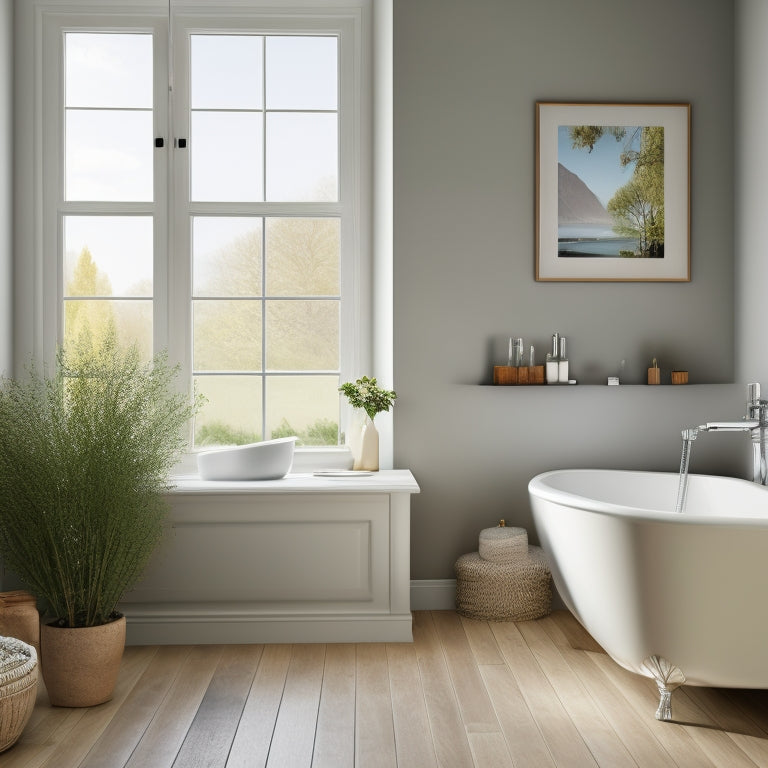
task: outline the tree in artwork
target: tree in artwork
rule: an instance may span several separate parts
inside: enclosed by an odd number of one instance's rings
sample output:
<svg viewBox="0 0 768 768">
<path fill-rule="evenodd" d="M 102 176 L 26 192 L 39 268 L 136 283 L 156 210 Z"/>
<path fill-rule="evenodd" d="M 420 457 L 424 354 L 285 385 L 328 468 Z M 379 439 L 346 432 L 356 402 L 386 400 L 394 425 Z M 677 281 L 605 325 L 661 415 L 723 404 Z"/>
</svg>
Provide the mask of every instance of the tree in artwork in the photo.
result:
<svg viewBox="0 0 768 768">
<path fill-rule="evenodd" d="M 606 206 L 614 221 L 614 230 L 617 234 L 637 239 L 639 243 L 639 253 L 622 252 L 622 255 L 650 258 L 662 258 L 664 254 L 664 128 L 660 126 L 638 126 L 629 128 L 622 126 L 572 126 L 569 131 L 573 147 L 591 152 L 597 141 L 606 135 L 613 136 L 617 142 L 624 142 L 624 148 L 618 159 L 623 168 L 634 164 L 634 171 L 629 181 L 617 190 Z"/>
</svg>

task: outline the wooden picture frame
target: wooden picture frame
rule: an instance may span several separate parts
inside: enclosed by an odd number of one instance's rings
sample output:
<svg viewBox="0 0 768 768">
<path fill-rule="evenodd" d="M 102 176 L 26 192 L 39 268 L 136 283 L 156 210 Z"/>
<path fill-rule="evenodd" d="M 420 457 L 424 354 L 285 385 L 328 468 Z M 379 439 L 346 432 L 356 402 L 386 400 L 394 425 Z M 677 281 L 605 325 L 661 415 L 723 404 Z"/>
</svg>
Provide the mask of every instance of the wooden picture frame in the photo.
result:
<svg viewBox="0 0 768 768">
<path fill-rule="evenodd" d="M 690 281 L 690 104 L 604 104 L 536 102 L 536 248 L 535 279 L 539 281 Z"/>
</svg>

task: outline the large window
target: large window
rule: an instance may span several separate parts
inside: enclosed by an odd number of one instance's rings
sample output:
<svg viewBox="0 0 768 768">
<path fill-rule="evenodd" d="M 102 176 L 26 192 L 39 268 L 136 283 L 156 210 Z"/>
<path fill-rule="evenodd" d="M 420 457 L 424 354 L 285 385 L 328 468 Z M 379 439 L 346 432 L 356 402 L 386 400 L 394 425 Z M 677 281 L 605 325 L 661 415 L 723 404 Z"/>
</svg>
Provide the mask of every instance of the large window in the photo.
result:
<svg viewBox="0 0 768 768">
<path fill-rule="evenodd" d="M 146 358 L 163 349 L 181 366 L 186 383 L 207 396 L 193 433 L 195 446 L 248 442 L 295 433 L 304 445 L 335 445 L 340 441 L 339 382 L 358 373 L 360 364 L 361 260 L 367 259 L 364 135 L 359 18 L 356 14 L 216 17 L 186 16 L 177 3 L 171 17 L 57 16 L 46 17 L 43 95 L 43 234 L 46 275 L 46 347 L 93 343 L 114 334 L 121 344 L 138 343 Z"/>
</svg>

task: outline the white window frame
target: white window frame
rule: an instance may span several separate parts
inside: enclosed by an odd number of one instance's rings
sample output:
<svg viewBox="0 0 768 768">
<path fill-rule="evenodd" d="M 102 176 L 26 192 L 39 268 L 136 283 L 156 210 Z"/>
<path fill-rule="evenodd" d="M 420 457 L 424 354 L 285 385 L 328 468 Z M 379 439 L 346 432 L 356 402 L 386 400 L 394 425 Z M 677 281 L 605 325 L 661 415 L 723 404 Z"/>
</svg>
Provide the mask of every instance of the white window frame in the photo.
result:
<svg viewBox="0 0 768 768">
<path fill-rule="evenodd" d="M 330 207 L 348 217 L 342 229 L 340 374 L 342 382 L 372 371 L 373 358 L 372 243 L 372 153 L 371 32 L 372 0 L 347 0 L 343 7 L 320 0 L 304 0 L 300 7 L 262 6 L 252 0 L 234 0 L 224 8 L 212 2 L 173 0 L 170 10 L 168 1 L 132 0 L 25 0 L 16 26 L 34 28 L 34 128 L 31 139 L 33 209 L 22 214 L 18 230 L 30 234 L 31 263 L 25 263 L 21 282 L 30 287 L 33 301 L 26 314 L 30 321 L 16 349 L 30 348 L 33 357 L 51 365 L 62 336 L 61 220 L 68 213 L 151 213 L 155 218 L 154 317 L 154 349 L 168 348 L 171 361 L 182 363 L 183 379 L 191 385 L 191 282 L 189 265 L 180 254 L 188 250 L 188 209 L 172 220 L 170 202 L 177 191 L 168 188 L 166 179 L 185 184 L 187 171 L 173 175 L 178 150 L 173 148 L 173 139 L 190 134 L 178 131 L 178 120 L 159 96 L 167 92 L 167 69 L 155 66 L 155 136 L 165 137 L 166 162 L 155 163 L 155 202 L 86 204 L 63 201 L 63 79 L 61 45 L 64 30 L 154 31 L 157 56 L 173 60 L 173 39 L 188 32 L 232 29 L 240 22 L 267 32 L 340 34 L 340 54 L 348 63 L 340 66 L 340 141 L 353 143 L 354 160 L 340 167 L 340 202 Z M 340 430 L 345 431 L 351 411 L 341 407 Z M 183 83 L 176 82 L 174 98 L 183 90 Z M 317 212 L 329 212 L 329 206 L 318 203 Z M 171 56 L 163 46 L 171 40 Z M 356 108 L 347 108 L 351 98 Z"/>
<path fill-rule="evenodd" d="M 190 220 L 195 215 L 292 216 L 336 216 L 341 220 L 340 303 L 340 383 L 353 377 L 361 367 L 361 325 L 355 320 L 362 316 L 360 282 L 360 253 L 370 252 L 370 243 L 364 246 L 360 237 L 367 228 L 364 224 L 366 199 L 360 171 L 364 148 L 358 109 L 349 107 L 361 103 L 359 16 L 300 14 L 244 14 L 238 11 L 214 16 L 175 13 L 172 30 L 174 73 L 170 145 L 175 148 L 178 139 L 190 137 L 189 72 L 189 40 L 194 33 L 237 34 L 245 31 L 259 35 L 337 35 L 339 40 L 339 194 L 337 202 L 295 203 L 259 202 L 227 203 L 188 201 L 190 149 L 171 149 L 172 176 L 175 184 L 172 258 L 178 259 L 170 271 L 177 277 L 170 285 L 169 304 L 171 309 L 169 347 L 171 359 L 182 360 L 184 380 L 192 380 L 192 357 L 176 346 L 180 343 L 191 350 L 191 320 L 182 323 L 182 308 L 192 308 L 191 259 L 183 257 L 191 251 Z M 265 382 L 270 373 L 265 370 L 257 374 Z"/>
<path fill-rule="evenodd" d="M 155 257 L 153 263 L 153 348 L 158 351 L 167 347 L 169 338 L 167 313 L 162 311 L 168 291 L 168 263 L 159 255 L 167 252 L 169 239 L 168 192 L 169 171 L 166 162 L 156 154 L 167 150 L 156 149 L 153 177 L 153 200 L 145 202 L 66 201 L 64 171 L 64 34 L 70 32 L 102 31 L 152 33 L 155 56 L 154 76 L 153 137 L 165 136 L 168 132 L 167 71 L 167 18 L 145 16 L 133 18 L 114 14 L 72 14 L 46 14 L 42 28 L 43 44 L 41 98 L 43 120 L 41 173 L 43 180 L 41 210 L 43 258 L 43 360 L 51 365 L 63 339 L 63 219 L 70 214 L 99 215 L 151 215 L 154 223 L 153 246 Z"/>
</svg>

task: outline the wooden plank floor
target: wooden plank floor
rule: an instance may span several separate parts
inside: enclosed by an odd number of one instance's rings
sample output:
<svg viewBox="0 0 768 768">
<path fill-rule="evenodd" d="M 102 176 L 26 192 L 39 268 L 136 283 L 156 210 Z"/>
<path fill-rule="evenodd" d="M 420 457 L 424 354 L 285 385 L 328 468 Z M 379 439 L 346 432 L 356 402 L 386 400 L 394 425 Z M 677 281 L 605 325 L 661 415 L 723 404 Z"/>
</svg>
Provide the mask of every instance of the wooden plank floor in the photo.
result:
<svg viewBox="0 0 768 768">
<path fill-rule="evenodd" d="M 627 766 L 711 768 L 768 767 L 768 692 L 684 687 L 673 696 L 674 723 L 659 723 L 654 718 L 657 696 L 654 682 L 619 668 L 564 610 L 534 622 L 500 623 L 467 620 L 450 611 L 414 612 L 414 644 L 155 646 L 127 648 L 113 701 L 91 709 L 52 708 L 42 685 L 33 715 L 19 743 L 0 757 L 1 768 L 167 768 L 238 767 L 311 768 L 406 768 L 600 767 L 617 768 Z"/>
</svg>

